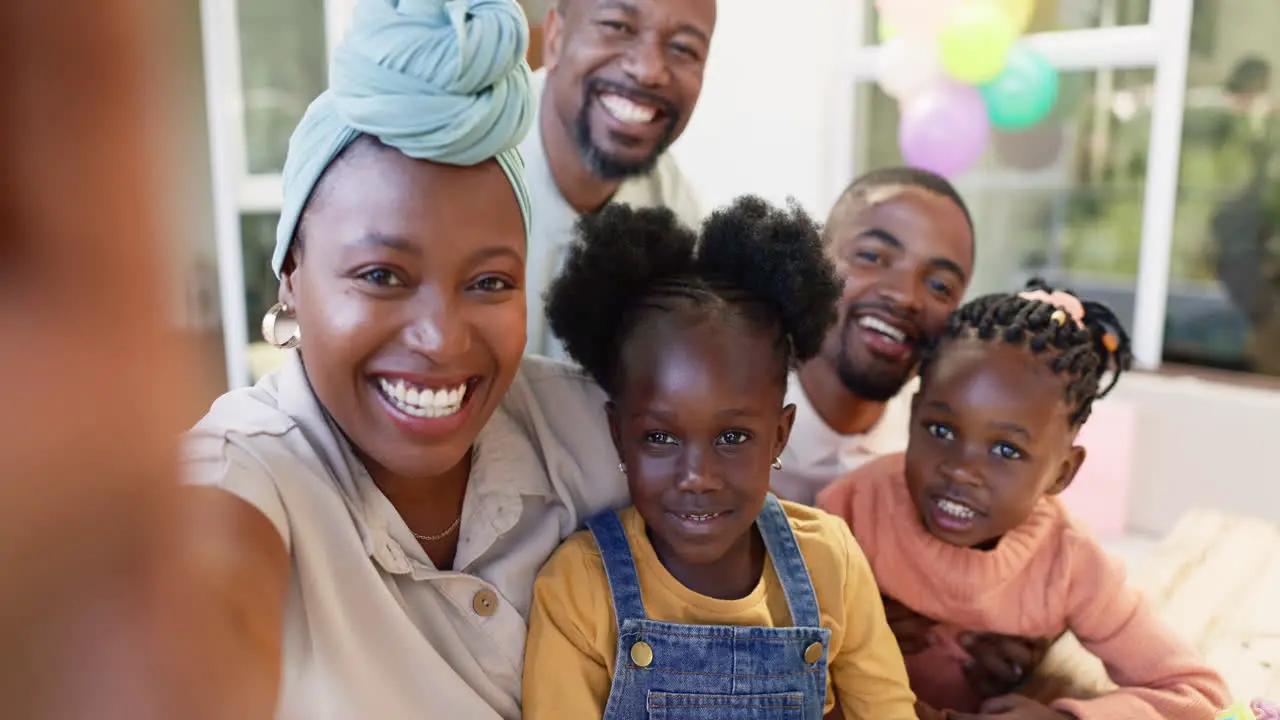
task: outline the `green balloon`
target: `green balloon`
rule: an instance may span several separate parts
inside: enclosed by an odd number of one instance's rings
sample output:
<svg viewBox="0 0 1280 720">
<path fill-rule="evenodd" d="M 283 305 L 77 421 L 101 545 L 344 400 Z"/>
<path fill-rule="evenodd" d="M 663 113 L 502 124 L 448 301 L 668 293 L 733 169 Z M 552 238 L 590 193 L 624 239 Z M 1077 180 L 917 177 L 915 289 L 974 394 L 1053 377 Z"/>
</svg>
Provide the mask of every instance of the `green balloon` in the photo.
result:
<svg viewBox="0 0 1280 720">
<path fill-rule="evenodd" d="M 1022 45 L 1016 45 L 1009 53 L 1005 66 L 1001 73 L 979 88 L 985 101 L 992 126 L 1001 130 L 1022 130 L 1037 124 L 1047 116 L 1057 101 L 1059 93 L 1059 74 L 1041 54 Z"/>
</svg>

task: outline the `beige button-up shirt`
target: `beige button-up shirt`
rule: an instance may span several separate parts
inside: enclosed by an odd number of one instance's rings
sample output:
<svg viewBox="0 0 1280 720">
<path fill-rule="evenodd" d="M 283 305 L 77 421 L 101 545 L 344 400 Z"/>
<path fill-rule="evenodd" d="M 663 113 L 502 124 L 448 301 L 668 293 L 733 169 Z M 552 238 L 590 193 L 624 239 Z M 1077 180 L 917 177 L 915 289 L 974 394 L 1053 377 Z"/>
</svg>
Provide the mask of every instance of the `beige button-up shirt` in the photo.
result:
<svg viewBox="0 0 1280 720">
<path fill-rule="evenodd" d="M 527 617 L 535 575 L 555 548 L 593 512 L 626 504 L 627 493 L 604 417 L 604 394 L 576 369 L 541 358 L 526 358 L 505 400 L 478 437 L 471 477 L 466 491 L 454 571 L 438 571 L 315 398 L 296 353 L 281 368 L 252 387 L 223 395 L 188 436 L 185 466 L 188 482 L 219 486 L 253 503 L 274 523 L 291 554 L 293 571 L 285 618 L 284 671 L 278 717 L 293 720 L 518 719 Z"/>
</svg>

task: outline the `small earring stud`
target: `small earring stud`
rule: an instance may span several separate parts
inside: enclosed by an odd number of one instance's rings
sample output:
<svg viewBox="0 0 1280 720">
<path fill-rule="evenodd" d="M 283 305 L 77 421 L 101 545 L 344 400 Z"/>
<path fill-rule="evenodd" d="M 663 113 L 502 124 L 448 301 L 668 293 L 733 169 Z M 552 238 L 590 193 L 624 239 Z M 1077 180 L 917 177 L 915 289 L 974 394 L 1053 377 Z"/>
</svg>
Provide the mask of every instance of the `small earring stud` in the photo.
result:
<svg viewBox="0 0 1280 720">
<path fill-rule="evenodd" d="M 783 470 L 783 464 L 779 456 L 773 460 L 772 465 L 773 470 Z"/>
<path fill-rule="evenodd" d="M 620 473 L 625 475 L 626 473 L 626 468 L 625 463 L 621 462 L 618 464 L 618 468 Z"/>
</svg>

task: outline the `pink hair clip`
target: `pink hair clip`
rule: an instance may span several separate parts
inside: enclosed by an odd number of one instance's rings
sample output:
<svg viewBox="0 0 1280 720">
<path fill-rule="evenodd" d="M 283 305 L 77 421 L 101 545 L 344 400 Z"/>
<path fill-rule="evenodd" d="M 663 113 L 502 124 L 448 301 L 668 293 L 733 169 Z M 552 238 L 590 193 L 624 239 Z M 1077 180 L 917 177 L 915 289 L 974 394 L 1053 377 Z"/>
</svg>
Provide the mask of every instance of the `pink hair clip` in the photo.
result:
<svg viewBox="0 0 1280 720">
<path fill-rule="evenodd" d="M 1082 303 L 1075 295 L 1062 291 L 1055 291 L 1051 293 L 1041 290 L 1032 290 L 1019 293 L 1019 297 L 1029 300 L 1038 301 L 1054 306 L 1058 309 L 1051 315 L 1051 321 L 1060 325 L 1064 325 L 1068 316 L 1079 325 L 1083 325 L 1085 311 Z"/>
</svg>

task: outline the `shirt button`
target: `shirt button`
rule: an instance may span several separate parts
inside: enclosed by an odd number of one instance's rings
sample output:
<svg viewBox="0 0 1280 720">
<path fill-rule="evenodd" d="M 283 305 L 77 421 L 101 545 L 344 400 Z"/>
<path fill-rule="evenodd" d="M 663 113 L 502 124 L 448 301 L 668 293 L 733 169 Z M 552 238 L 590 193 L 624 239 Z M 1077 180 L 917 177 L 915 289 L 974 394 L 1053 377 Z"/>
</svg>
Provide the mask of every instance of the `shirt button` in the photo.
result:
<svg viewBox="0 0 1280 720">
<path fill-rule="evenodd" d="M 477 592 L 473 598 L 473 610 L 478 616 L 485 617 L 491 616 L 497 611 L 498 605 L 498 599 L 495 592 L 487 588 Z"/>
</svg>

